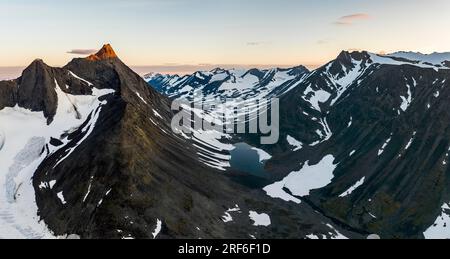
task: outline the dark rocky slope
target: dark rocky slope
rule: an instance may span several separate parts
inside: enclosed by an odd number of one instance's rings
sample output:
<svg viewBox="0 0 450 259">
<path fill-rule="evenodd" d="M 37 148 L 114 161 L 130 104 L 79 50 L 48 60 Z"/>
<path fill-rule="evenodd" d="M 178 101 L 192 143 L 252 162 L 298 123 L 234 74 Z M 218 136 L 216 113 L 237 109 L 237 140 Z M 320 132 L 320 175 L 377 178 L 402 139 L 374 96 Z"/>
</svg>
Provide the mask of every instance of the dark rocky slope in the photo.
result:
<svg viewBox="0 0 450 259">
<path fill-rule="evenodd" d="M 334 163 L 338 164 L 331 184 L 318 190 L 312 191 L 311 196 L 301 198 L 317 206 L 328 215 L 359 229 L 378 234 L 385 238 L 422 238 L 425 230 L 432 225 L 441 212 L 441 205 L 450 200 L 448 187 L 450 183 L 448 162 L 450 142 L 450 116 L 448 102 L 449 94 L 450 70 L 442 69 L 423 68 L 411 65 L 393 65 L 381 64 L 372 66 L 350 84 L 347 90 L 333 106 L 330 101 L 337 92 L 333 89 L 329 90 L 332 94 L 329 101 L 321 105 L 322 112 L 313 111 L 317 117 L 326 119 L 332 134 L 331 138 L 314 146 L 308 146 L 297 152 L 279 153 L 267 166 L 277 175 L 282 171 L 288 172 L 299 169 L 298 164 L 307 161 L 316 163 L 327 154 L 331 154 L 336 158 Z M 300 97 L 312 81 L 317 88 L 326 89 L 328 77 L 323 74 L 324 67 L 312 75 L 289 95 L 284 96 L 281 101 L 285 105 L 282 109 L 281 119 L 282 131 L 310 144 L 318 139 L 313 132 L 321 127 L 307 127 L 296 117 L 303 111 L 312 112 L 310 107 Z M 345 57 L 369 62 L 366 52 L 360 53 L 344 53 L 329 66 L 331 73 L 335 75 L 342 72 L 338 69 L 332 72 L 334 67 L 348 67 Z M 345 197 L 339 196 L 364 177 L 364 184 Z"/>
</svg>

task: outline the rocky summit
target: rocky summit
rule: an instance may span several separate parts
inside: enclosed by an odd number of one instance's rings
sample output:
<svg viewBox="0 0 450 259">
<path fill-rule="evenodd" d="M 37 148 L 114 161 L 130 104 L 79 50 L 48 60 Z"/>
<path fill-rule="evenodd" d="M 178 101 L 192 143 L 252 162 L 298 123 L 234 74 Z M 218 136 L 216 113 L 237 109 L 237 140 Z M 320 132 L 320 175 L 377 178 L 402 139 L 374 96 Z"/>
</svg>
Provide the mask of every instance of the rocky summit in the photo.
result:
<svg viewBox="0 0 450 259">
<path fill-rule="evenodd" d="M 95 61 L 110 59 L 118 58 L 115 52 L 110 44 L 106 44 L 95 54 L 93 54 L 87 57 L 88 60 Z"/>
</svg>

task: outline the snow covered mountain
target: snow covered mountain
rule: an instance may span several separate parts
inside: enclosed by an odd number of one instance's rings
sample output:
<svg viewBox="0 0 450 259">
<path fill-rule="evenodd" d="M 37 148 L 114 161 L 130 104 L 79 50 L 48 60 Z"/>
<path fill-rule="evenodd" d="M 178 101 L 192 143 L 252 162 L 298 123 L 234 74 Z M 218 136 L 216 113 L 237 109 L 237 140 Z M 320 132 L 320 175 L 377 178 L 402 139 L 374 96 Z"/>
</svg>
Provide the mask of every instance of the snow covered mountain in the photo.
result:
<svg viewBox="0 0 450 259">
<path fill-rule="evenodd" d="M 219 68 L 214 69 L 210 71 L 199 72 L 181 77 L 177 75 L 172 75 L 150 74 L 144 76 L 145 80 L 161 93 L 172 98 L 191 98 L 196 94 L 200 93 L 208 98 L 218 97 L 221 98 L 242 98 L 246 99 L 279 95 L 286 91 L 296 82 L 309 71 L 302 66 L 286 69 L 279 68 L 267 70 L 252 69 L 248 70 L 238 69 L 227 70 Z"/>
<path fill-rule="evenodd" d="M 397 58 L 399 58 L 416 62 L 419 64 L 426 65 L 426 64 L 431 65 L 446 67 L 450 67 L 450 52 L 442 53 L 437 53 L 437 52 L 430 54 L 424 54 L 416 52 L 397 52 L 395 53 L 389 54 L 386 56 Z"/>
<path fill-rule="evenodd" d="M 217 69 L 182 77 L 148 74 L 145 81 L 120 60 L 110 45 L 105 45 L 99 52 L 86 58 L 74 59 L 62 68 L 51 67 L 36 59 L 17 80 L 0 81 L 0 238 L 226 238 L 365 238 L 372 233 L 384 238 L 450 238 L 449 186 L 450 122 L 449 91 L 450 68 L 446 54 L 425 55 L 410 53 L 379 55 L 367 52 L 342 52 L 336 59 L 311 72 L 301 66 L 289 69 L 250 70 L 246 71 Z M 280 101 L 280 141 L 272 145 L 260 145 L 260 134 L 237 134 L 198 130 L 188 134 L 177 134 L 171 130 L 171 100 L 194 100 L 200 96 L 204 102 L 213 104 L 220 100 L 232 100 L 234 105 L 247 101 L 268 100 L 277 97 Z M 204 110 L 193 110 L 196 116 L 212 121 L 217 119 L 223 111 L 213 105 Z M 246 122 L 253 121 L 252 115 L 264 106 L 255 106 Z"/>
<path fill-rule="evenodd" d="M 97 54 L 84 58 L 75 59 L 61 69 L 48 66 L 41 60 L 34 61 L 17 80 L 0 81 L 0 238 L 54 238 L 58 237 L 109 238 L 289 238 L 307 237 L 312 234 L 327 238 L 363 237 L 363 234 L 338 226 L 306 204 L 294 206 L 268 196 L 261 190 L 255 190 L 214 168 L 205 165 L 201 155 L 202 148 L 197 143 L 172 132 L 170 125 L 173 114 L 170 108 L 170 100 L 148 87 L 147 83 L 120 60 L 110 45 L 105 45 Z"/>
<path fill-rule="evenodd" d="M 263 164 L 268 178 L 259 187 L 270 197 L 284 201 L 289 204 L 308 204 L 324 215 L 359 233 L 375 233 L 384 238 L 419 238 L 450 237 L 450 226 L 448 206 L 450 197 L 447 186 L 449 182 L 450 118 L 448 102 L 450 73 L 448 53 L 436 53 L 429 55 L 402 52 L 385 55 L 363 52 L 347 52 L 343 51 L 336 59 L 313 71 L 287 79 L 286 83 L 275 83 L 269 92 L 280 90 L 275 96 L 280 98 L 281 141 L 274 145 L 262 147 L 254 137 L 237 135 L 220 136 L 214 139 L 194 136 L 194 143 L 203 140 L 210 147 L 205 154 L 207 165 L 220 168 L 230 173 L 237 171 L 230 163 L 232 156 L 227 156 L 236 148 L 232 143 L 245 142 L 270 159 Z M 195 89 L 208 89 L 210 79 L 216 71 L 196 73 L 185 77 L 149 76 L 146 80 L 158 90 L 172 98 L 187 97 Z M 259 85 L 253 82 L 249 87 L 232 85 L 231 92 L 214 90 L 208 93 L 218 96 L 242 95 L 242 89 L 256 88 L 257 93 Z M 221 153 L 221 163 L 212 164 L 208 161 L 218 161 Z M 238 78 L 245 78 L 245 71 Z M 196 82 L 191 85 L 189 79 Z"/>
</svg>

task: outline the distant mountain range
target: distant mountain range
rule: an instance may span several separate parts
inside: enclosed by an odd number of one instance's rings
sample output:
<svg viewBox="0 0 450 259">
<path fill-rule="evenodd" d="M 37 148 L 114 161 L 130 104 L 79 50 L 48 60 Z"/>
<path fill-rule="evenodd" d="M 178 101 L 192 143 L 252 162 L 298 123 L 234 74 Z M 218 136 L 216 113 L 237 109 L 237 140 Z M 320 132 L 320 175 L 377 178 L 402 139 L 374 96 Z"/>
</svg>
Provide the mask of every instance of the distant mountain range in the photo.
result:
<svg viewBox="0 0 450 259">
<path fill-rule="evenodd" d="M 50 67 L 41 60 L 35 60 L 16 80 L 0 81 L 0 224 L 0 238 L 236 238 L 240 239 L 289 238 L 329 239 L 378 237 L 385 238 L 450 238 L 450 194 L 449 190 L 450 118 L 449 96 L 450 58 L 448 53 L 421 54 L 401 52 L 388 55 L 379 55 L 367 52 L 342 52 L 336 59 L 312 72 L 301 66 L 288 69 L 215 70 L 184 76 L 149 74 L 143 79 L 123 63 L 110 45 L 105 45 L 99 52 L 86 58 L 78 58 L 61 68 Z M 273 145 L 260 145 L 259 134 L 238 134 L 198 130 L 188 134 L 176 134 L 171 128 L 173 100 L 194 100 L 199 96 L 206 102 L 230 99 L 236 102 L 280 98 L 280 141 Z M 213 106 L 194 115 L 213 121 L 221 112 Z"/>
</svg>

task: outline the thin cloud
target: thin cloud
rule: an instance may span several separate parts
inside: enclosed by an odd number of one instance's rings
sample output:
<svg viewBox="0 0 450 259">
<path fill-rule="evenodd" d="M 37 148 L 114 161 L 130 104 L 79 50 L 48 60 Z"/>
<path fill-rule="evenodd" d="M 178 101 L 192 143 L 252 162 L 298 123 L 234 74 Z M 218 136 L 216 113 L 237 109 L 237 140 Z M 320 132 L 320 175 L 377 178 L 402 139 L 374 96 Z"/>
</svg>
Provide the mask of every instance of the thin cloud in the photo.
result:
<svg viewBox="0 0 450 259">
<path fill-rule="evenodd" d="M 73 49 L 67 52 L 69 54 L 86 55 L 92 54 L 97 52 L 97 50 L 95 49 Z"/>
<path fill-rule="evenodd" d="M 260 41 L 255 41 L 253 42 L 247 42 L 246 45 L 249 46 L 259 46 L 263 45 L 270 44 L 270 42 Z"/>
<path fill-rule="evenodd" d="M 357 14 L 353 14 L 340 17 L 337 21 L 334 22 L 335 25 L 341 25 L 345 26 L 352 25 L 358 21 L 367 20 L 371 18 L 371 17 L 369 14 L 365 13 L 355 13 Z"/>
</svg>

